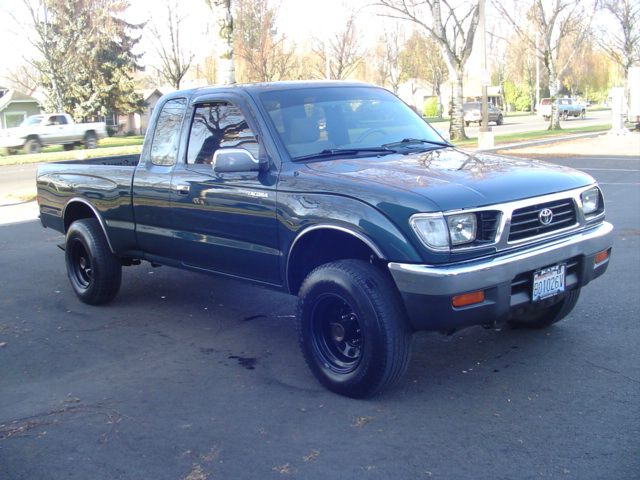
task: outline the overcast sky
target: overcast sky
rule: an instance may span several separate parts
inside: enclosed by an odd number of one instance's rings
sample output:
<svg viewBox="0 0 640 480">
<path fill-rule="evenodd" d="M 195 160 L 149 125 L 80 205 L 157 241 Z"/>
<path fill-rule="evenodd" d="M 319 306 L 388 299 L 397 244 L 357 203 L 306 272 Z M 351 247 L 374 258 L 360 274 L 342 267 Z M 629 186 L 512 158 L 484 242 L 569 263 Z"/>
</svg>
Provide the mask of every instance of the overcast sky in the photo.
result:
<svg viewBox="0 0 640 480">
<path fill-rule="evenodd" d="M 364 8 L 370 0 L 281 0 L 278 21 L 278 30 L 297 43 L 303 44 L 313 37 L 320 37 L 334 32 L 346 18 L 350 9 L 360 9 L 359 22 L 360 31 L 366 41 L 371 42 L 382 32 L 383 20 L 370 8 Z M 21 63 L 23 59 L 34 55 L 24 25 L 28 24 L 28 16 L 22 0 L 0 0 L 0 78 Z M 203 0 L 180 0 L 181 13 L 185 18 L 181 31 L 184 36 L 183 43 L 191 47 L 197 58 L 201 58 L 211 52 L 213 41 L 209 40 L 215 33 L 207 35 L 208 21 L 212 16 Z M 131 0 L 131 7 L 127 14 L 127 19 L 134 24 L 149 20 L 162 25 L 165 13 L 164 0 Z M 147 32 L 141 41 L 140 50 L 146 54 L 143 63 L 153 62 L 154 53 L 152 40 Z"/>
</svg>

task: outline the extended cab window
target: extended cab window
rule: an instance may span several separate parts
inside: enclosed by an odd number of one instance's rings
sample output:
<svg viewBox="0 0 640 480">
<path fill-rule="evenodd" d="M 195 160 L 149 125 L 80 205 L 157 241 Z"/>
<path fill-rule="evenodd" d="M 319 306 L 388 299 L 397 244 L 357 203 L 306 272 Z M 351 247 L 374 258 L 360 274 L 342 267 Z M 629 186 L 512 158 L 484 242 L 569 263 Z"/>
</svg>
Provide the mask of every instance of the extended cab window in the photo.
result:
<svg viewBox="0 0 640 480">
<path fill-rule="evenodd" d="M 175 164 L 178 150 L 180 130 L 181 125 L 186 108 L 186 103 L 185 99 L 174 99 L 168 101 L 163 107 L 156 124 L 151 147 L 151 162 L 155 165 L 170 166 Z"/>
<path fill-rule="evenodd" d="M 228 102 L 216 102 L 197 105 L 194 112 L 189 141 L 187 159 L 187 164 L 211 164 L 215 151 L 221 148 L 243 148 L 250 152 L 257 159 L 259 147 L 255 134 L 249 126 L 240 108 Z"/>
</svg>

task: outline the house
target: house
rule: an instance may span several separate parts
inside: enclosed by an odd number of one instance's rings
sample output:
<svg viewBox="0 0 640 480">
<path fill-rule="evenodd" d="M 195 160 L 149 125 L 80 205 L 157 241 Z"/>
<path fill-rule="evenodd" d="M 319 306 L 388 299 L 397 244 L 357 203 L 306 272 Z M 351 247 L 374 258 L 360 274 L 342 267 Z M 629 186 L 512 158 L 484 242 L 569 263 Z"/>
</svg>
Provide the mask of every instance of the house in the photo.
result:
<svg viewBox="0 0 640 480">
<path fill-rule="evenodd" d="M 39 102 L 35 98 L 12 89 L 0 87 L 0 129 L 16 127 L 20 125 L 28 116 L 39 114 L 41 113 L 41 107 Z"/>
<path fill-rule="evenodd" d="M 137 90 L 136 93 L 140 94 L 145 102 L 145 109 L 140 113 L 120 114 L 115 112 L 105 118 L 108 127 L 117 135 L 128 135 L 130 134 L 141 135 L 145 134 L 155 107 L 158 101 L 162 97 L 163 93 L 158 87 L 153 89 Z"/>
</svg>

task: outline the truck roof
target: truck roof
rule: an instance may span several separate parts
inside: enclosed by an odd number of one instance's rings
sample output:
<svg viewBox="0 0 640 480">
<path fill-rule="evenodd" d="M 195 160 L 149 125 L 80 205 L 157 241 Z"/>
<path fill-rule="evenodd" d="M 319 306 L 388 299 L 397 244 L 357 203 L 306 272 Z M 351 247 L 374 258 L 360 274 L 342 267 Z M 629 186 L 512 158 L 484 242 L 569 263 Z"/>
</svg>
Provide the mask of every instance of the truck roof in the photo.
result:
<svg viewBox="0 0 640 480">
<path fill-rule="evenodd" d="M 295 81 L 286 81 L 221 85 L 213 85 L 184 90 L 175 91 L 167 94 L 168 97 L 191 96 L 198 94 L 216 93 L 218 92 L 239 90 L 244 92 L 253 93 L 257 93 L 265 91 L 269 91 L 321 87 L 333 87 L 337 86 L 346 87 L 352 87 L 363 86 L 381 88 L 369 83 L 362 82 L 331 80 L 299 80 Z"/>
</svg>

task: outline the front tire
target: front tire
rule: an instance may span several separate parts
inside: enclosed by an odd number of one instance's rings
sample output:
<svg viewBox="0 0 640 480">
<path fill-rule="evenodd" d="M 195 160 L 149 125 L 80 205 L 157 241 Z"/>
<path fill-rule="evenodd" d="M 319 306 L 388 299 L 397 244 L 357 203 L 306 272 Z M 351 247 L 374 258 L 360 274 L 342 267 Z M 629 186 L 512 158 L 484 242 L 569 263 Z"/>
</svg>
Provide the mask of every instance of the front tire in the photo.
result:
<svg viewBox="0 0 640 480">
<path fill-rule="evenodd" d="M 392 280 L 371 264 L 361 260 L 343 260 L 325 264 L 312 271 L 307 277 L 300 288 L 297 314 L 299 343 L 306 361 L 313 374 L 328 389 L 336 393 L 350 397 L 359 398 L 369 397 L 390 386 L 399 380 L 406 370 L 410 356 L 412 333 L 395 286 Z"/>
<path fill-rule="evenodd" d="M 529 312 L 509 319 L 508 323 L 513 328 L 541 329 L 546 328 L 564 319 L 573 309 L 576 305 L 580 294 L 580 289 L 578 288 L 568 292 L 561 301 L 549 307 Z"/>
<path fill-rule="evenodd" d="M 498 126 L 503 125 L 503 116 L 501 115 L 499 115 L 496 123 Z"/>
<path fill-rule="evenodd" d="M 115 297 L 120 289 L 122 265 L 116 256 L 110 251 L 108 243 L 97 219 L 92 218 L 78 220 L 72 223 L 67 232 L 66 237 L 65 257 L 68 276 L 74 291 L 82 302 L 93 305 L 98 305 L 107 303 Z"/>
</svg>

